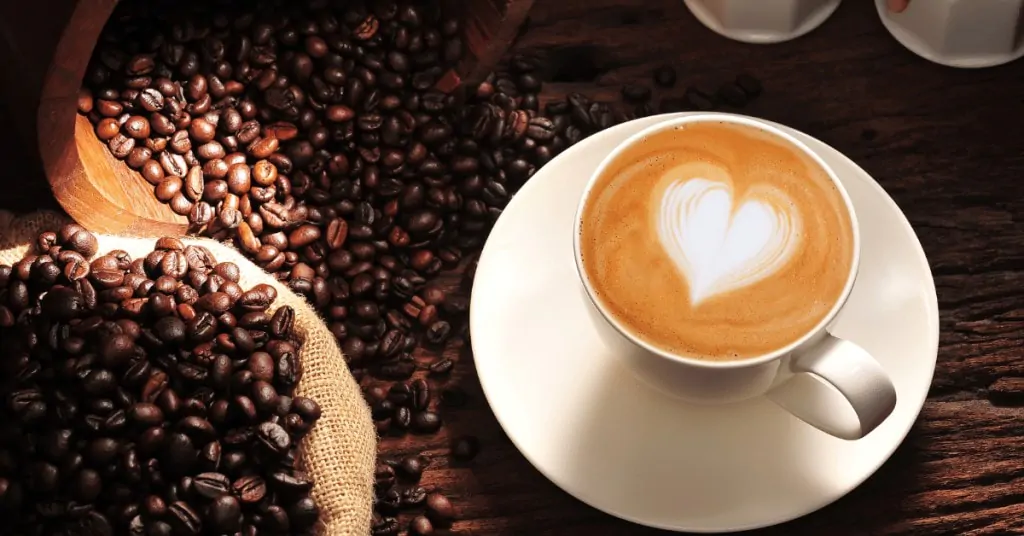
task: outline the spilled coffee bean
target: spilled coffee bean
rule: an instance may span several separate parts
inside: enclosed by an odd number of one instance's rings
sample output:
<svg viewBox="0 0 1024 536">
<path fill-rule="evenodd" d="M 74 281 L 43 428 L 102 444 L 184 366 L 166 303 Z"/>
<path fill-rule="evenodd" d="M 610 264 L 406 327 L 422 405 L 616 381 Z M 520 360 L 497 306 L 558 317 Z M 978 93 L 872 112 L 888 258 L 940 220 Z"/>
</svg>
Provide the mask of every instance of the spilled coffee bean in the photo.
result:
<svg viewBox="0 0 1024 536">
<path fill-rule="evenodd" d="M 473 277 L 475 258 L 494 223 L 520 187 L 545 164 L 578 141 L 622 121 L 662 111 L 707 110 L 740 102 L 737 92 L 710 95 L 696 90 L 651 101 L 652 90 L 639 84 L 623 90 L 623 103 L 594 102 L 580 94 L 539 106 L 544 68 L 534 57 L 511 56 L 459 101 L 435 88 L 441 76 L 460 61 L 464 48 L 461 19 L 433 2 L 272 3 L 255 10 L 243 3 L 176 0 L 123 0 L 99 42 L 77 105 L 110 150 L 154 185 L 153 196 L 188 218 L 192 232 L 230 242 L 314 305 L 338 341 L 371 406 L 379 432 L 393 435 L 434 433 L 442 427 L 445 413 L 466 405 L 466 393 L 443 382 L 459 378 L 455 359 L 438 357 L 420 365 L 414 357 L 425 348 L 439 354 L 467 344 L 469 298 L 463 290 L 441 291 L 436 278 L 461 268 L 467 288 Z M 285 464 L 283 437 L 309 430 L 311 413 L 293 406 L 282 416 L 275 412 L 300 377 L 294 351 L 283 355 L 262 351 L 263 341 L 230 341 L 250 356 L 244 365 L 230 356 L 197 368 L 194 363 L 165 363 L 139 372 L 142 401 L 157 405 L 182 382 L 217 389 L 246 385 L 208 419 L 220 431 L 225 422 L 238 426 L 221 436 L 220 469 L 257 457 Z M 221 288 L 224 282 L 193 281 L 188 290 L 164 292 L 128 306 L 157 316 L 152 335 L 174 351 L 194 345 L 222 344 L 221 315 L 242 319 L 275 299 L 254 289 L 239 296 Z M 217 468 L 204 433 L 190 430 L 178 456 L 198 470 Z M 93 284 L 84 265 L 77 265 L 68 281 L 84 281 L 82 302 L 110 300 L 129 290 L 126 285 Z M 146 264 L 146 272 L 178 279 L 198 266 L 179 255 L 165 255 Z M 661 91 L 677 85 L 676 69 L 666 66 L 655 71 L 654 84 Z M 749 101 L 762 91 L 758 80 L 743 74 L 733 82 Z M 180 412 L 214 412 L 207 399 L 176 400 Z M 73 316 L 82 304 L 55 298 L 54 306 Z M 309 512 L 297 506 L 279 508 L 269 519 Z M 375 534 L 404 528 L 384 515 Z M 91 385 L 103 397 L 112 384 L 101 375 Z M 284 317 L 265 330 L 274 337 L 288 329 Z M 242 444 L 254 445 L 255 453 L 243 459 L 234 454 Z M 17 307 L 27 293 L 16 287 L 8 294 Z M 29 395 L 19 406 L 30 412 L 41 408 Z M 412 386 L 426 373 L 431 381 L 413 395 Z M 410 389 L 390 396 L 392 381 Z M 174 314 L 183 303 L 191 319 Z M 12 320 L 27 306 L 6 311 Z M 252 375 L 235 376 L 241 365 Z"/>
</svg>

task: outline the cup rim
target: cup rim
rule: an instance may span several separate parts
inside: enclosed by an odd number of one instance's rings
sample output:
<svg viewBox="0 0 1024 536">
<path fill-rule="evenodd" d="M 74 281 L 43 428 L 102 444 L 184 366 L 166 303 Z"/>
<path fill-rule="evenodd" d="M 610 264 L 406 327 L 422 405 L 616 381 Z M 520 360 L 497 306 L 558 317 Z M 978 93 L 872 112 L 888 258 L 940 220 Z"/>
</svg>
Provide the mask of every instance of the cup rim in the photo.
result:
<svg viewBox="0 0 1024 536">
<path fill-rule="evenodd" d="M 738 369 L 765 364 L 786 356 L 806 343 L 824 330 L 834 320 L 849 298 L 858 273 L 861 250 L 861 239 L 858 219 L 852 202 L 846 189 L 831 166 L 805 143 L 779 128 L 753 117 L 736 114 L 717 112 L 697 112 L 686 116 L 672 118 L 647 127 L 618 144 L 611 152 L 606 155 L 588 180 L 581 196 L 574 216 L 573 231 L 573 247 L 576 270 L 589 299 L 604 319 L 621 335 L 632 343 L 647 351 L 676 363 L 710 369 Z M 622 153 L 636 145 L 648 136 L 687 124 L 708 122 L 737 124 L 754 128 L 783 140 L 807 155 L 826 172 L 840 194 L 851 222 L 853 239 L 853 254 L 846 282 L 841 293 L 827 314 L 813 327 L 800 337 L 786 346 L 752 358 L 720 361 L 708 360 L 672 353 L 652 345 L 624 326 L 610 314 L 593 288 L 586 270 L 583 266 L 580 246 L 583 212 L 587 205 L 596 180 Z"/>
</svg>

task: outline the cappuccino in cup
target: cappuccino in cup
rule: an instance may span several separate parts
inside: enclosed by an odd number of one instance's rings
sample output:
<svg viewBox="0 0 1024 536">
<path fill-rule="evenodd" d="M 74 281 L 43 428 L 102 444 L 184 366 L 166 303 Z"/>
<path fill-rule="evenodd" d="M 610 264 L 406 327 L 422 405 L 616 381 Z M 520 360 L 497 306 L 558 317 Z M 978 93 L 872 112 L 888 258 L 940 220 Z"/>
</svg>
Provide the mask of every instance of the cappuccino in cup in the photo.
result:
<svg viewBox="0 0 1024 536">
<path fill-rule="evenodd" d="M 787 347 L 819 327 L 843 298 L 856 255 L 853 224 L 845 199 L 825 168 L 792 143 L 767 131 L 737 122 L 701 121 L 653 132 L 618 151 L 593 181 L 580 210 L 578 249 L 581 268 L 595 302 L 631 336 L 665 353 L 707 361 L 732 361 L 756 358 Z"/>
</svg>

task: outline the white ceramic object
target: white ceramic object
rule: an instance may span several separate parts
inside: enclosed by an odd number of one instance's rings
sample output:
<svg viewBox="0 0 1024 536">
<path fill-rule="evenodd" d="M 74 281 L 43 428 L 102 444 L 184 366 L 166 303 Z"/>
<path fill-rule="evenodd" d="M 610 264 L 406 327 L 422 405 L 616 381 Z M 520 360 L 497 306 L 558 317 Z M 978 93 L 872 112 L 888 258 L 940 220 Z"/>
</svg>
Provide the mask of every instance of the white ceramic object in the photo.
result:
<svg viewBox="0 0 1024 536">
<path fill-rule="evenodd" d="M 862 259 L 859 277 L 847 304 L 830 329 L 838 336 L 853 340 L 875 356 L 892 379 L 899 398 L 894 412 L 873 433 L 857 441 L 839 440 L 802 422 L 763 397 L 725 406 L 694 406 L 661 392 L 639 379 L 615 352 L 622 338 L 606 328 L 578 279 L 572 248 L 572 231 L 576 208 L 587 181 L 603 158 L 630 135 L 676 114 L 641 119 L 603 131 L 577 144 L 541 169 L 512 200 L 493 229 L 479 262 L 472 294 L 471 338 L 479 377 L 490 406 L 510 439 L 535 467 L 558 486 L 594 508 L 637 523 L 672 530 L 709 533 L 745 530 L 777 524 L 812 512 L 847 494 L 874 473 L 902 442 L 923 406 L 933 375 L 938 345 L 938 310 L 933 280 L 922 248 L 904 215 L 877 183 L 853 162 L 823 143 L 786 127 L 775 125 L 804 142 L 837 172 L 860 216 Z"/>
<path fill-rule="evenodd" d="M 887 9 L 885 0 L 876 0 L 877 9 L 883 23 L 890 33 L 904 46 L 921 57 L 943 65 L 962 68 L 981 68 L 1004 64 L 1024 56 L 1024 41 L 1022 37 L 1022 19 L 1024 7 L 1024 0 L 914 0 L 903 13 L 892 13 Z"/>
<path fill-rule="evenodd" d="M 838 7 L 842 0 L 684 0 L 685 4 L 700 22 L 715 32 L 728 38 L 743 42 L 758 44 L 778 43 L 799 37 L 815 29 L 827 20 Z"/>
<path fill-rule="evenodd" d="M 885 371 L 871 355 L 855 343 L 832 335 L 827 328 L 842 311 L 856 281 L 861 255 L 861 239 L 856 211 L 842 183 L 824 160 L 798 139 L 757 119 L 732 114 L 706 113 L 665 120 L 630 137 L 608 155 L 594 173 L 579 201 L 573 234 L 574 259 L 584 288 L 610 328 L 631 341 L 633 348 L 624 345 L 618 352 L 632 370 L 649 384 L 671 395 L 693 403 L 710 404 L 732 403 L 763 395 L 773 399 L 781 397 L 781 405 L 802 420 L 830 434 L 846 439 L 860 439 L 872 431 L 889 415 L 896 405 L 896 392 Z M 620 155 L 660 132 L 698 123 L 724 123 L 758 129 L 808 156 L 824 169 L 842 197 L 844 208 L 853 225 L 852 242 L 853 255 L 841 294 L 821 321 L 797 340 L 782 348 L 743 360 L 721 361 L 702 360 L 661 350 L 631 332 L 603 308 L 584 267 L 580 243 L 581 217 L 594 183 Z M 820 386 L 816 383 L 789 381 L 799 373 L 811 373 L 843 395 L 836 400 L 815 396 Z M 727 226 L 705 221 L 686 226 L 694 236 L 707 235 L 707 229 Z M 761 228 L 771 228 L 771 221 L 753 220 L 744 232 L 751 237 Z M 679 236 L 672 235 L 676 254 L 685 256 Z M 721 213 L 721 221 L 730 222 L 730 208 Z M 692 288 L 702 288 L 691 283 L 702 278 L 687 276 Z M 704 240 L 691 240 L 689 244 L 702 244 Z M 696 202 L 689 198 L 683 204 L 689 205 Z M 756 246 L 755 252 L 762 250 L 763 245 Z M 735 237 L 731 228 L 727 234 Z"/>
</svg>

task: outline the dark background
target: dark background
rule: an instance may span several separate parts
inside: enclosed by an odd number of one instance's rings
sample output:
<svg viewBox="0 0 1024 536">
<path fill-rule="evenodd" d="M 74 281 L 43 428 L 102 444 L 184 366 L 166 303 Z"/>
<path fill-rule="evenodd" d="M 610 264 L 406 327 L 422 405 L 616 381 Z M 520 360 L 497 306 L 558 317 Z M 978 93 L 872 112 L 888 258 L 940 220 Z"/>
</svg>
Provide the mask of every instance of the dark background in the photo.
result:
<svg viewBox="0 0 1024 536">
<path fill-rule="evenodd" d="M 871 173 L 907 214 L 928 255 L 938 289 L 942 335 L 935 380 L 919 421 L 893 458 L 862 487 L 829 507 L 789 524 L 751 534 L 780 535 L 805 534 L 1024 534 L 1024 410 L 1024 362 L 1021 349 L 1024 314 L 1024 61 L 984 70 L 957 70 L 929 63 L 906 50 L 885 31 L 870 0 L 847 0 L 826 24 L 803 38 L 777 45 L 748 45 L 725 40 L 700 25 L 678 0 L 536 0 L 529 28 L 514 49 L 548 60 L 546 94 L 554 98 L 575 90 L 603 100 L 617 100 L 621 83 L 651 84 L 651 70 L 665 62 L 677 67 L 680 81 L 672 91 L 656 91 L 656 97 L 680 96 L 689 85 L 711 90 L 743 71 L 762 78 L 766 93 L 742 112 L 791 125 L 839 149 Z M 463 351 L 453 381 L 473 396 L 468 409 L 447 411 L 448 430 L 430 438 L 386 439 L 384 447 L 391 451 L 425 451 L 433 460 L 424 480 L 451 495 L 459 513 L 456 534 L 663 534 L 611 518 L 586 506 L 557 489 L 530 466 L 505 437 L 482 397 L 468 353 Z M 0 207 L 17 210 L 54 206 L 31 147 L 19 146 L 15 132 L 0 127 L 0 174 L 5 182 Z M 447 456 L 451 434 L 479 434 L 484 452 L 468 466 L 449 466 Z"/>
</svg>

